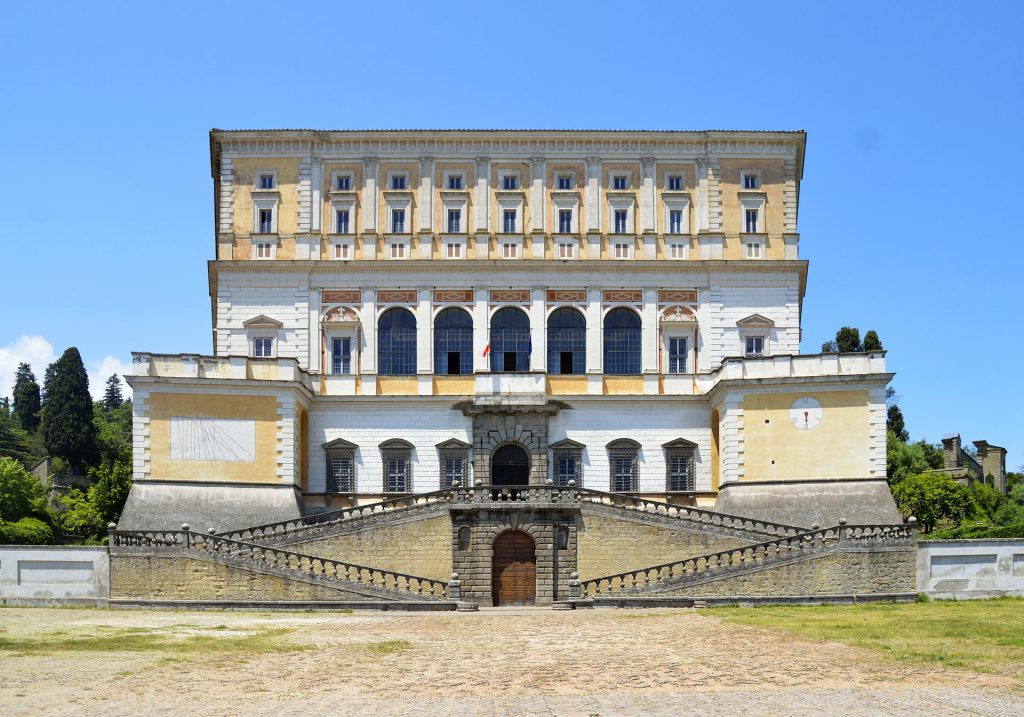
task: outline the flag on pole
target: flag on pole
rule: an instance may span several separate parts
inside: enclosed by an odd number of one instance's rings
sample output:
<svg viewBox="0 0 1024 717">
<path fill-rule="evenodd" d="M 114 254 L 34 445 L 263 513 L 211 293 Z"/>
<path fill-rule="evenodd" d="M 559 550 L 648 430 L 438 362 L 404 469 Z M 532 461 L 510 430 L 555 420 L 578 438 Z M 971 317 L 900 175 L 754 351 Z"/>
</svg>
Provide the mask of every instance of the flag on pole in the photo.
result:
<svg viewBox="0 0 1024 717">
<path fill-rule="evenodd" d="M 483 352 L 483 357 L 487 357 L 490 351 L 490 344 L 488 343 L 485 347 L 485 348 Z"/>
</svg>

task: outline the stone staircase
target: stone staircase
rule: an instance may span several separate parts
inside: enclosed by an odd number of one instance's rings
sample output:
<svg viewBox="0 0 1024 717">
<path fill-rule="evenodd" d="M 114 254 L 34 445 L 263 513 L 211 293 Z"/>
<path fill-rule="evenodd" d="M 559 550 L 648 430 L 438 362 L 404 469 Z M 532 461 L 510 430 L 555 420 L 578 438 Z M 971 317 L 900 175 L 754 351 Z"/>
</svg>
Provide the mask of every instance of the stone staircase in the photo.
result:
<svg viewBox="0 0 1024 717">
<path fill-rule="evenodd" d="M 905 525 L 846 525 L 806 531 L 732 549 L 639 569 L 580 581 L 580 598 L 600 598 L 609 596 L 654 597 L 667 594 L 685 594 L 686 589 L 718 582 L 746 574 L 785 566 L 848 550 L 863 552 L 882 550 L 916 549 L 916 524 L 910 523 Z"/>
<path fill-rule="evenodd" d="M 112 555 L 127 555 L 144 552 L 182 556 L 225 564 L 247 571 L 253 571 L 336 589 L 343 592 L 357 594 L 367 599 L 385 601 L 443 601 L 447 599 L 447 584 L 437 580 L 300 553 L 241 540 L 183 529 L 179 531 L 110 531 L 109 548 Z"/>
</svg>

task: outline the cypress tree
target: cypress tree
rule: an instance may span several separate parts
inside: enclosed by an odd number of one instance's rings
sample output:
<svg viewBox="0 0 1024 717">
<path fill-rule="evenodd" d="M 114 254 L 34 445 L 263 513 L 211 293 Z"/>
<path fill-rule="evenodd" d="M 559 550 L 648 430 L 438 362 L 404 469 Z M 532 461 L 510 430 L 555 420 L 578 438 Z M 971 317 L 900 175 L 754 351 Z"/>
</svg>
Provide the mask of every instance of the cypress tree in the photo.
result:
<svg viewBox="0 0 1024 717">
<path fill-rule="evenodd" d="M 883 350 L 882 344 L 877 334 L 874 330 L 870 330 L 864 335 L 863 348 L 864 351 L 878 351 Z"/>
<path fill-rule="evenodd" d="M 13 414 L 23 430 L 33 432 L 38 428 L 40 420 L 41 396 L 39 386 L 29 364 L 25 363 L 20 363 L 17 370 L 13 394 L 14 407 Z"/>
<path fill-rule="evenodd" d="M 124 402 L 120 380 L 117 374 L 114 374 L 107 379 L 104 397 L 102 401 L 104 409 L 108 411 L 119 408 Z"/>
<path fill-rule="evenodd" d="M 63 458 L 81 474 L 97 460 L 96 429 L 93 420 L 93 404 L 88 388 L 88 378 L 78 348 L 70 347 L 51 367 L 53 371 L 45 385 L 46 399 L 42 412 L 41 428 L 45 447 L 51 455 Z"/>
<path fill-rule="evenodd" d="M 851 352 L 856 352 L 862 350 L 859 330 L 853 327 L 843 326 L 836 334 L 835 340 L 838 352 L 846 353 Z"/>
</svg>

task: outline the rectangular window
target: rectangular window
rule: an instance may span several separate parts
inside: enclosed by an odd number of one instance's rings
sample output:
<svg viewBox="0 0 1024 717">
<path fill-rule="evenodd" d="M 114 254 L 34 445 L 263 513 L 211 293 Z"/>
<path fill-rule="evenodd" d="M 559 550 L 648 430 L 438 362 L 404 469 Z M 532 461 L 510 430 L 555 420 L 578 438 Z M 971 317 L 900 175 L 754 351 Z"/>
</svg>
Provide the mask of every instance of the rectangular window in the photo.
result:
<svg viewBox="0 0 1024 717">
<path fill-rule="evenodd" d="M 748 336 L 745 340 L 745 356 L 760 356 L 764 355 L 764 337 L 760 336 Z"/>
<path fill-rule="evenodd" d="M 628 189 L 628 179 L 627 175 L 614 175 L 613 178 L 613 190 L 624 190 Z"/>
<path fill-rule="evenodd" d="M 694 492 L 693 459 L 693 448 L 674 447 L 666 449 L 666 486 L 668 492 Z"/>
<path fill-rule="evenodd" d="M 346 234 L 350 233 L 350 225 L 349 221 L 350 213 L 348 209 L 344 210 L 336 210 L 336 233 L 341 234 Z"/>
<path fill-rule="evenodd" d="M 686 245 L 681 243 L 669 243 L 669 254 L 671 259 L 686 259 Z"/>
<path fill-rule="evenodd" d="M 448 180 L 447 188 L 450 190 L 463 190 L 463 179 L 462 175 L 449 175 Z"/>
<path fill-rule="evenodd" d="M 457 209 L 449 209 L 447 213 L 447 229 L 448 233 L 460 233 L 461 229 L 461 210 Z"/>
<path fill-rule="evenodd" d="M 628 214 L 628 210 L 614 210 L 614 233 L 619 234 L 623 234 L 628 231 L 627 224 Z"/>
<path fill-rule="evenodd" d="M 580 478 L 580 473 L 581 453 L 577 450 L 560 450 L 555 453 L 554 470 L 553 480 L 555 485 L 561 487 L 566 487 L 570 480 L 574 480 L 579 486 Z"/>
<path fill-rule="evenodd" d="M 265 190 L 274 189 L 275 185 L 274 180 L 275 179 L 273 174 L 260 174 L 259 179 L 259 188 Z"/>
<path fill-rule="evenodd" d="M 745 222 L 744 226 L 747 233 L 758 233 L 758 209 L 751 209 L 749 208 L 745 210 Z"/>
<path fill-rule="evenodd" d="M 751 259 L 757 259 L 762 258 L 762 246 L 760 242 L 750 242 L 745 245 L 746 249 L 746 258 Z"/>
<path fill-rule="evenodd" d="M 614 246 L 614 258 L 619 259 L 626 259 L 630 258 L 630 245 L 625 243 L 616 243 Z"/>
<path fill-rule="evenodd" d="M 679 374 L 686 373 L 687 355 L 687 338 L 683 337 L 670 337 L 668 341 L 668 350 L 669 358 L 668 373 L 673 374 Z"/>
<path fill-rule="evenodd" d="M 516 233 L 516 219 L 517 211 L 514 209 L 507 209 L 503 211 L 503 233 Z"/>
<path fill-rule="evenodd" d="M 258 233 L 268 234 L 273 233 L 273 209 L 258 209 L 258 225 L 257 229 Z"/>
<path fill-rule="evenodd" d="M 558 257 L 561 259 L 570 259 L 575 258 L 575 244 L 563 242 L 558 244 Z"/>
<path fill-rule="evenodd" d="M 557 185 L 559 190 L 569 190 L 573 189 L 573 175 L 559 175 L 557 179 Z"/>
<path fill-rule="evenodd" d="M 503 258 L 507 259 L 514 258 L 518 258 L 518 244 L 514 243 L 505 243 L 502 245 L 503 249 Z"/>
<path fill-rule="evenodd" d="M 399 453 L 390 453 L 385 454 L 384 458 L 385 484 L 385 491 L 390 493 L 399 492 L 408 492 L 409 488 L 409 460 L 408 456 L 405 452 Z"/>
<path fill-rule="evenodd" d="M 392 228 L 391 226 L 392 233 L 405 233 L 405 209 L 394 209 L 392 212 Z"/>
<path fill-rule="evenodd" d="M 406 256 L 406 245 L 401 242 L 397 242 L 390 244 L 390 258 L 395 259 L 404 259 Z"/>
<path fill-rule="evenodd" d="M 332 375 L 347 375 L 352 373 L 351 356 L 351 338 L 332 338 Z"/>
<path fill-rule="evenodd" d="M 352 258 L 351 253 L 350 244 L 346 243 L 334 243 L 334 259 L 343 260 L 348 260 Z"/>
<path fill-rule="evenodd" d="M 407 181 L 406 175 L 393 175 L 391 179 L 391 190 L 405 190 Z"/>
<path fill-rule="evenodd" d="M 328 454 L 327 467 L 327 493 L 350 493 L 355 491 L 354 454 L 350 451 L 333 451 Z"/>
<path fill-rule="evenodd" d="M 682 224 L 683 214 L 682 210 L 670 210 L 669 215 L 669 234 L 682 234 Z"/>
<path fill-rule="evenodd" d="M 749 190 L 754 190 L 758 188 L 759 184 L 757 175 L 752 173 L 748 174 L 743 174 L 743 180 L 742 185 L 744 189 Z"/>
<path fill-rule="evenodd" d="M 253 339 L 253 357 L 272 357 L 273 353 L 273 337 L 257 337 Z"/>
<path fill-rule="evenodd" d="M 504 175 L 502 178 L 502 190 L 514 190 L 518 189 L 518 176 L 514 175 Z"/>
<path fill-rule="evenodd" d="M 462 258 L 462 244 L 457 242 L 446 244 L 446 257 L 449 259 L 457 259 Z"/>
<path fill-rule="evenodd" d="M 273 244 L 265 242 L 260 242 L 255 245 L 256 250 L 255 254 L 257 259 L 269 259 L 273 258 Z"/>
<path fill-rule="evenodd" d="M 351 177 L 348 175 L 337 175 L 335 178 L 335 189 L 339 191 L 351 191 Z"/>
<path fill-rule="evenodd" d="M 610 453 L 611 483 L 611 491 L 616 492 L 635 492 L 637 488 L 637 455 L 635 450 L 615 450 Z"/>
<path fill-rule="evenodd" d="M 562 209 L 558 211 L 559 223 L 559 232 L 565 234 L 572 233 L 572 210 L 568 209 Z"/>
<path fill-rule="evenodd" d="M 458 481 L 461 485 L 465 485 L 466 481 L 466 460 L 464 456 L 460 455 L 443 455 L 441 458 L 441 489 L 451 488 L 454 482 Z"/>
<path fill-rule="evenodd" d="M 668 185 L 667 189 L 671 191 L 679 191 L 683 189 L 682 175 L 670 175 L 668 178 Z"/>
</svg>

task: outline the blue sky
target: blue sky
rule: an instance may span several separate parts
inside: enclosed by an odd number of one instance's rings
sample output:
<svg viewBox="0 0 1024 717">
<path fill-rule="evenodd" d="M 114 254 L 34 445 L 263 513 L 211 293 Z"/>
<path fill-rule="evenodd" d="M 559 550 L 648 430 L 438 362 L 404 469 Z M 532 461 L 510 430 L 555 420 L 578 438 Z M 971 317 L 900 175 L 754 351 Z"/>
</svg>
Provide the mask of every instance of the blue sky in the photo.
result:
<svg viewBox="0 0 1024 717">
<path fill-rule="evenodd" d="M 0 394 L 7 392 L 17 360 L 31 359 L 38 377 L 53 354 L 78 346 L 96 382 L 130 361 L 130 351 L 211 352 L 206 262 L 214 246 L 207 135 L 209 128 L 462 128 L 807 129 L 809 136 L 800 211 L 801 257 L 811 260 L 801 348 L 812 353 L 843 324 L 879 331 L 912 437 L 936 440 L 948 431 L 1008 447 L 1011 470 L 1024 463 L 1022 237 L 1024 2 L 713 3 L 676 1 L 664 3 L 291 3 L 231 2 L 9 4 L 0 31 L 3 101 L 0 116 L 0 190 L 6 219 L 0 224 Z"/>
</svg>

